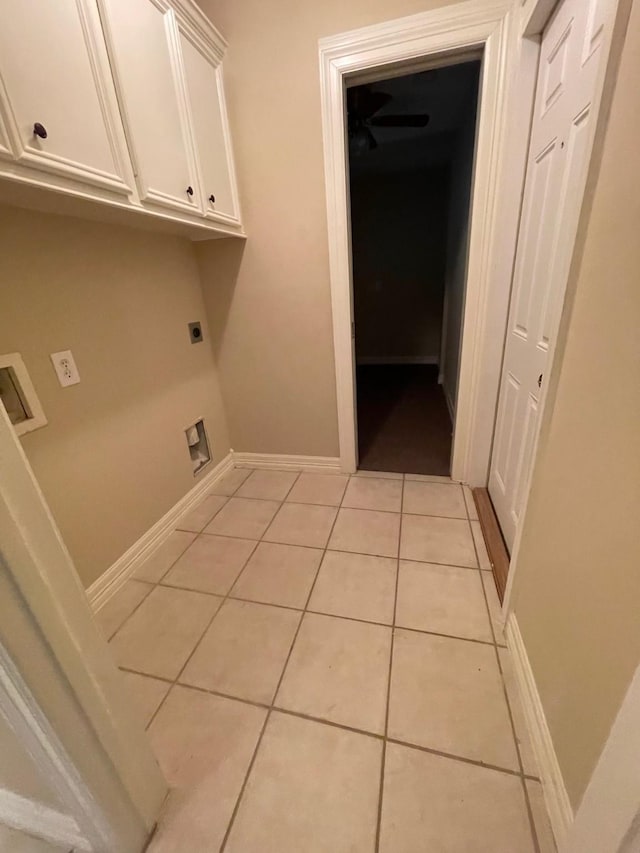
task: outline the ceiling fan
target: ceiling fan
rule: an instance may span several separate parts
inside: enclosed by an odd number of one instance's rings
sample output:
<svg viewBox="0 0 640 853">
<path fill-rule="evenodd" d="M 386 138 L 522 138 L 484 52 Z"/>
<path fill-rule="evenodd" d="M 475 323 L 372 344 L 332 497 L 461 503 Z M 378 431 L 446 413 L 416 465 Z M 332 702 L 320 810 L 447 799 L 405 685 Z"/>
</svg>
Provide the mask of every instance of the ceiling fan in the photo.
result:
<svg viewBox="0 0 640 853">
<path fill-rule="evenodd" d="M 368 84 L 347 89 L 348 136 L 353 153 L 358 154 L 366 150 L 373 150 L 379 145 L 371 129 L 377 127 L 387 127 L 399 128 L 404 127 L 419 128 L 427 126 L 430 119 L 429 115 L 425 113 L 417 114 L 388 114 L 377 116 L 376 114 L 393 99 L 392 95 L 381 91 L 373 90 Z"/>
</svg>

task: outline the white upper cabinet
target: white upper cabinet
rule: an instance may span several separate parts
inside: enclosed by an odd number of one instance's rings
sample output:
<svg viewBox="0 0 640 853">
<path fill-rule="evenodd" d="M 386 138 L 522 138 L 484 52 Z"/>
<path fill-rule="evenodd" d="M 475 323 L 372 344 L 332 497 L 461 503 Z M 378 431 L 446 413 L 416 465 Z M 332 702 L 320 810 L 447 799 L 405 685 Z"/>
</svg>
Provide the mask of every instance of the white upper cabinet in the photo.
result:
<svg viewBox="0 0 640 853">
<path fill-rule="evenodd" d="M 39 0 L 4 0 L 0 14 L 0 99 L 10 145 L 18 162 L 27 167 L 48 172 L 120 193 L 129 192 L 121 129 L 98 18 L 92 0 L 56 0 L 50 3 Z"/>
<path fill-rule="evenodd" d="M 187 91 L 191 124 L 195 142 L 205 214 L 211 218 L 239 220 L 239 214 L 233 164 L 220 67 L 216 65 L 196 47 L 189 37 L 181 30 L 180 41 Z"/>
<path fill-rule="evenodd" d="M 151 0 L 101 0 L 107 40 L 114 60 L 114 70 L 141 198 L 146 201 L 179 209 L 200 209 L 201 203 L 180 87 L 175 46 L 177 31 L 173 10 Z"/>
<path fill-rule="evenodd" d="M 169 221 L 176 232 L 198 239 L 221 235 L 242 235 L 221 68 L 226 43 L 193 0 L 1 0 L 0 5 L 0 199 L 46 209 L 59 209 L 58 201 L 42 194 L 51 190 L 71 196 L 64 210 L 80 217 L 86 211 L 93 218 L 104 210 L 104 219 L 129 222 L 166 228 Z"/>
</svg>

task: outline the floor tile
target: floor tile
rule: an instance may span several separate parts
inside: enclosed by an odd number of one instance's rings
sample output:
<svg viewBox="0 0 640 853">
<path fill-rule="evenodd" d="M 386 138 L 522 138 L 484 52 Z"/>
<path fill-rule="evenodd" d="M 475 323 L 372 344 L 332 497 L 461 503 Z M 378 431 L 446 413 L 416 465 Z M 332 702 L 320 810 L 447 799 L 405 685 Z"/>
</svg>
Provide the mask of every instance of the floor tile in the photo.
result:
<svg viewBox="0 0 640 853">
<path fill-rule="evenodd" d="M 287 501 L 335 506 L 340 504 L 349 479 L 348 475 L 307 473 L 303 472 L 287 497 Z"/>
<path fill-rule="evenodd" d="M 504 618 L 502 612 L 502 607 L 499 600 L 493 575 L 489 573 L 482 572 L 481 577 L 485 591 L 491 620 L 495 636 L 495 640 L 498 645 L 505 646 L 506 642 L 504 631 Z"/>
<path fill-rule="evenodd" d="M 384 731 L 391 634 L 391 628 L 314 614 L 306 614 L 299 632 L 281 685 L 275 701 L 277 706 L 368 731 L 380 733 Z"/>
<path fill-rule="evenodd" d="M 196 533 L 182 531 L 174 531 L 146 560 L 134 573 L 135 579 L 148 581 L 154 583 L 160 580 L 178 558 L 195 539 Z"/>
<path fill-rule="evenodd" d="M 351 553 L 326 551 L 309 604 L 309 609 L 339 616 L 343 616 L 375 622 L 392 624 L 393 618 L 397 561 L 392 558 L 380 557 Z"/>
<path fill-rule="evenodd" d="M 507 692 L 524 771 L 528 775 L 539 777 L 539 771 L 520 697 L 519 689 L 516 680 L 510 651 L 505 648 L 499 648 L 500 663 Z"/>
<path fill-rule="evenodd" d="M 198 537 L 179 559 L 163 579 L 164 584 L 223 595 L 227 594 L 255 548 L 255 542 L 245 539 L 208 535 L 203 535 Z"/>
<path fill-rule="evenodd" d="M 403 480 L 404 476 L 402 473 L 394 472 L 370 471 L 366 470 L 357 470 L 353 476 L 367 478 L 380 478 L 398 480 Z"/>
<path fill-rule="evenodd" d="M 373 853 L 375 841 L 382 743 L 376 739 L 330 726 L 274 712 L 269 719 L 226 849 L 226 853 L 284 853 L 289 850 L 310 853 Z"/>
<path fill-rule="evenodd" d="M 429 475 L 413 474 L 408 473 L 404 475 L 405 481 L 428 482 L 449 484 L 453 482 L 450 476 Z"/>
<path fill-rule="evenodd" d="M 171 686 L 168 682 L 130 672 L 121 671 L 124 682 L 124 689 L 131 698 L 142 724 L 146 727 L 168 692 Z"/>
<path fill-rule="evenodd" d="M 280 505 L 277 501 L 265 500 L 247 499 L 232 497 L 206 528 L 204 532 L 208 534 L 216 534 L 251 539 L 260 539 L 266 529 L 276 513 Z"/>
<path fill-rule="evenodd" d="M 228 496 L 232 496 L 237 490 L 252 473 L 252 469 L 239 468 L 235 468 L 228 471 L 213 487 L 210 491 L 210 494 Z"/>
<path fill-rule="evenodd" d="M 202 500 L 198 505 L 183 517 L 177 525 L 178 529 L 195 532 L 200 532 L 226 503 L 227 498 L 219 495 L 209 495 Z"/>
<path fill-rule="evenodd" d="M 404 487 L 403 512 L 407 513 L 456 518 L 468 518 L 461 485 L 413 481 L 407 481 Z"/>
<path fill-rule="evenodd" d="M 487 571 L 492 572 L 492 565 L 488 555 L 486 546 L 479 521 L 475 520 L 470 521 L 474 541 L 476 548 L 480 569 Z"/>
<path fill-rule="evenodd" d="M 435 564 L 400 561 L 396 615 L 396 624 L 402 627 L 491 642 L 493 638 L 479 572 L 467 569 Z"/>
<path fill-rule="evenodd" d="M 542 786 L 538 781 L 526 780 L 526 785 L 532 812 L 540 853 L 558 853 L 546 808 Z"/>
<path fill-rule="evenodd" d="M 301 612 L 271 606 L 228 599 L 223 605 L 198 647 L 181 677 L 181 683 L 217 691 L 241 698 L 269 704 L 273 698 L 301 617 Z"/>
<path fill-rule="evenodd" d="M 119 665 L 144 673 L 171 679 L 175 678 L 191 653 L 220 604 L 222 600 L 215 596 L 157 586 L 115 635 L 110 643 Z"/>
<path fill-rule="evenodd" d="M 323 551 L 319 549 L 289 545 L 261 542 L 258 546 L 232 589 L 231 595 L 240 598 L 244 598 L 259 602 L 300 608 L 304 608 L 321 560 Z"/>
<path fill-rule="evenodd" d="M 468 517 L 473 520 L 477 520 L 478 518 L 477 508 L 473 496 L 471 488 L 467 485 L 463 485 L 463 490 L 465 502 L 467 510 Z"/>
<path fill-rule="evenodd" d="M 281 501 L 285 498 L 299 475 L 297 472 L 270 470 L 255 470 L 245 481 L 236 493 L 237 497 L 264 499 Z"/>
<path fill-rule="evenodd" d="M 396 557 L 398 553 L 398 541 L 400 526 L 400 514 L 344 508 L 339 510 L 338 516 L 328 545 L 329 549 L 391 557 Z"/>
<path fill-rule="evenodd" d="M 404 559 L 467 567 L 478 567 L 468 520 L 441 518 L 403 514 L 400 550 L 400 557 Z"/>
<path fill-rule="evenodd" d="M 321 548 L 325 548 L 337 511 L 335 507 L 289 503 L 284 503 L 270 525 L 264 536 L 264 541 Z"/>
<path fill-rule="evenodd" d="M 401 506 L 403 484 L 401 480 L 354 477 L 350 480 L 345 493 L 342 506 L 352 508 L 374 510 L 396 512 L 400 512 Z"/>
<path fill-rule="evenodd" d="M 148 853 L 172 853 L 218 851 L 222 842 L 266 716 L 265 710 L 240 702 L 177 686 L 172 690 L 149 729 L 151 742 L 162 769 L 172 789 L 167 805 Z"/>
<path fill-rule="evenodd" d="M 518 763 L 508 711 L 494 648 L 483 644 L 396 629 L 393 658 L 389 719 L 389 737 L 517 771 Z"/>
<path fill-rule="evenodd" d="M 132 579 L 127 581 L 105 604 L 95 615 L 97 621 L 105 638 L 109 640 L 114 633 L 123 623 L 154 587 L 150 584 Z"/>
<path fill-rule="evenodd" d="M 389 743 L 386 754 L 380 849 L 381 853 L 416 853 L 421 850 L 443 853 L 535 853 L 520 779 L 508 774 Z"/>
</svg>

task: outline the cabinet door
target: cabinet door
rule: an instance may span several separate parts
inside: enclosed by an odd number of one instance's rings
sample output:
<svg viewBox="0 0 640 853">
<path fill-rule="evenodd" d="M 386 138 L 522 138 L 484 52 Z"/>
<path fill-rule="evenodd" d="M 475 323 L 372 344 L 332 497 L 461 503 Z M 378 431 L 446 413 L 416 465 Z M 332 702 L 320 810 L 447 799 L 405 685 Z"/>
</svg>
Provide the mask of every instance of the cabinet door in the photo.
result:
<svg viewBox="0 0 640 853">
<path fill-rule="evenodd" d="M 220 67 L 216 67 L 196 48 L 185 34 L 181 32 L 180 39 L 191 118 L 202 185 L 205 212 L 209 217 L 238 222 L 239 215 L 234 175 Z"/>
<path fill-rule="evenodd" d="M 177 30 L 173 12 L 163 3 L 152 0 L 100 0 L 108 43 L 114 60 L 116 81 L 127 128 L 141 198 L 149 202 L 183 210 L 199 211 L 200 202 L 184 103 L 180 94 L 176 45 Z"/>
<path fill-rule="evenodd" d="M 25 165 L 120 192 L 128 192 L 124 168 L 125 153 L 118 138 L 116 106 L 105 49 L 95 12 L 86 0 L 57 0 L 51 3 L 40 0 L 6 0 L 2 5 L 2 23 L 0 27 L 0 71 L 3 106 L 16 158 Z M 37 123 L 40 136 L 33 131 Z"/>
</svg>

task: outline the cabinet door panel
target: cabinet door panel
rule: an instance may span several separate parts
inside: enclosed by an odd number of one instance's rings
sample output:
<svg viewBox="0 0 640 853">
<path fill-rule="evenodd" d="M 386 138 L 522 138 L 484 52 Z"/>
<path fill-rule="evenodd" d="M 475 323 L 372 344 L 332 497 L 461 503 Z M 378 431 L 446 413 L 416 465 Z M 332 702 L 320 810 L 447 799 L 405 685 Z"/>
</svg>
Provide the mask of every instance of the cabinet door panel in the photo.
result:
<svg viewBox="0 0 640 853">
<path fill-rule="evenodd" d="M 216 68 L 192 43 L 185 35 L 181 33 L 181 46 L 192 122 L 202 182 L 205 210 L 208 216 L 238 220 L 238 215 L 229 138 L 226 125 L 226 116 L 220 68 Z M 212 195 L 216 201 L 209 200 Z"/>
<path fill-rule="evenodd" d="M 176 26 L 172 11 L 150 0 L 101 0 L 110 47 L 115 60 L 116 75 L 123 111 L 130 136 L 141 197 L 148 201 L 179 209 L 198 210 L 198 194 L 185 123 L 186 118 L 177 83 L 176 58 L 171 46 L 175 40 Z M 193 194 L 188 194 L 187 187 L 193 187 Z"/>
<path fill-rule="evenodd" d="M 3 5 L 2 25 L 0 29 L 0 68 L 6 99 L 5 109 L 19 160 L 27 165 L 123 192 L 129 191 L 124 179 L 123 159 L 118 146 L 112 103 L 107 93 L 108 84 L 98 51 L 102 49 L 102 63 L 107 59 L 90 12 L 83 0 L 8 0 Z M 36 121 L 46 130 L 46 138 L 40 138 L 33 132 Z"/>
</svg>

